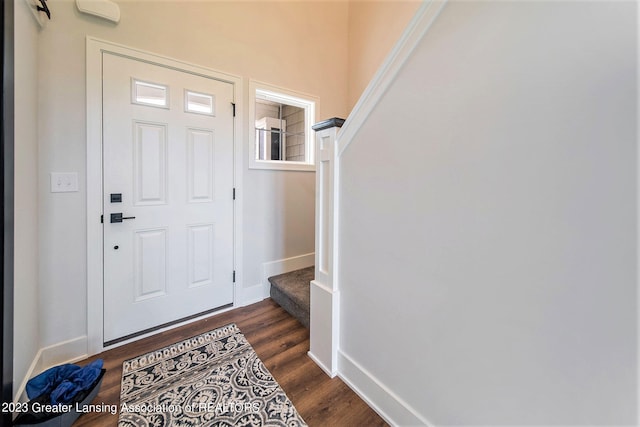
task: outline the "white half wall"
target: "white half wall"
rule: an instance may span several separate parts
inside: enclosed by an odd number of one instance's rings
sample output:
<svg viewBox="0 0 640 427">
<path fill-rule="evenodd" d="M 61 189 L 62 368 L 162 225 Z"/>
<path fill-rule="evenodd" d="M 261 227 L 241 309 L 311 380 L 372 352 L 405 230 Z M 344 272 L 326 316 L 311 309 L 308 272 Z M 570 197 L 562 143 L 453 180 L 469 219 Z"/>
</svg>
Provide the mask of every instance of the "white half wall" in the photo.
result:
<svg viewBox="0 0 640 427">
<path fill-rule="evenodd" d="M 637 303 L 638 158 L 637 153 L 637 5 L 633 2 L 482 2 L 449 2 L 341 156 L 340 162 L 339 257 L 341 375 L 394 423 L 454 425 L 636 425 L 638 400 Z"/>
</svg>

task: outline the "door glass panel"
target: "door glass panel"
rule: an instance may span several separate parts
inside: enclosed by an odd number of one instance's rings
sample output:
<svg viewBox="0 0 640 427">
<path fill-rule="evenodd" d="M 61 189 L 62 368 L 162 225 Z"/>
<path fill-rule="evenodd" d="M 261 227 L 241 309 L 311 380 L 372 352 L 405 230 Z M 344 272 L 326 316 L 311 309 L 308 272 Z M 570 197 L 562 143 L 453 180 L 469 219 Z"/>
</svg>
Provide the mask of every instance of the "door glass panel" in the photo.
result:
<svg viewBox="0 0 640 427">
<path fill-rule="evenodd" d="M 199 93 L 187 90 L 185 92 L 185 111 L 187 112 L 211 115 L 214 115 L 214 103 L 215 97 L 209 94 Z"/>
<path fill-rule="evenodd" d="M 132 79 L 132 102 L 136 104 L 140 104 L 153 106 L 167 108 L 169 104 L 168 99 L 168 87 L 165 85 L 141 81 L 136 79 Z"/>
</svg>

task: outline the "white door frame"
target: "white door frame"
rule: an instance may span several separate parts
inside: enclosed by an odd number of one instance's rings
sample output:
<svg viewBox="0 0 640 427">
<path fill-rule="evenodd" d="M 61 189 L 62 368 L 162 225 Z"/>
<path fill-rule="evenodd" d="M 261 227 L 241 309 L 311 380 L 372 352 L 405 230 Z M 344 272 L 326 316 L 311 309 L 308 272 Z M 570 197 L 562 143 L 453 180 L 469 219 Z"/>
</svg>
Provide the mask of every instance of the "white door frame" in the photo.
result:
<svg viewBox="0 0 640 427">
<path fill-rule="evenodd" d="M 243 165 L 242 122 L 243 112 L 242 77 L 220 72 L 148 52 L 87 36 L 86 44 L 87 146 L 86 178 L 87 229 L 87 355 L 98 354 L 105 349 L 103 335 L 103 225 L 100 220 L 103 213 L 102 129 L 102 52 L 110 52 L 138 60 L 200 75 L 231 83 L 233 87 L 237 118 L 234 122 L 234 187 L 237 195 L 234 206 L 234 269 L 236 273 L 233 308 L 237 306 L 239 299 L 238 290 L 242 288 L 242 193 L 241 189 Z M 123 344 L 150 334 L 146 334 L 117 344 L 111 347 Z M 191 322 L 200 319 L 196 318 L 183 323 Z"/>
</svg>

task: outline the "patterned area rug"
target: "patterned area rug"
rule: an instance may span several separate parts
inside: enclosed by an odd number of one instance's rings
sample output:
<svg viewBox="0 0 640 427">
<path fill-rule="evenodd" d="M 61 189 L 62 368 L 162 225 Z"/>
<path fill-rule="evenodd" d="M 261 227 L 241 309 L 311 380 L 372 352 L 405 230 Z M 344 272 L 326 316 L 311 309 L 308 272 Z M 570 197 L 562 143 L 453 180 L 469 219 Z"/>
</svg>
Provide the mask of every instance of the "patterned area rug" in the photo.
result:
<svg viewBox="0 0 640 427">
<path fill-rule="evenodd" d="M 266 368 L 244 336 L 234 323 L 124 362 L 121 387 L 119 427 L 204 426 L 302 426 L 306 425 L 287 396 Z"/>
</svg>

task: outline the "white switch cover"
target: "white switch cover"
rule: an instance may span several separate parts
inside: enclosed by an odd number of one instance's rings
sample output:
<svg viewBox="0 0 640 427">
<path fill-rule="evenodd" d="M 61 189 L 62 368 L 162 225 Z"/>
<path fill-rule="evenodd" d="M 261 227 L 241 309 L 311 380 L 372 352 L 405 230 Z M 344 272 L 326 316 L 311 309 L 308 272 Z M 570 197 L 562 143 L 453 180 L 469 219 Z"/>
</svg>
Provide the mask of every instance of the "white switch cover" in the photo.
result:
<svg viewBox="0 0 640 427">
<path fill-rule="evenodd" d="M 78 176 L 77 172 L 65 173 L 55 172 L 51 172 L 51 193 L 60 192 L 78 192 Z"/>
</svg>

